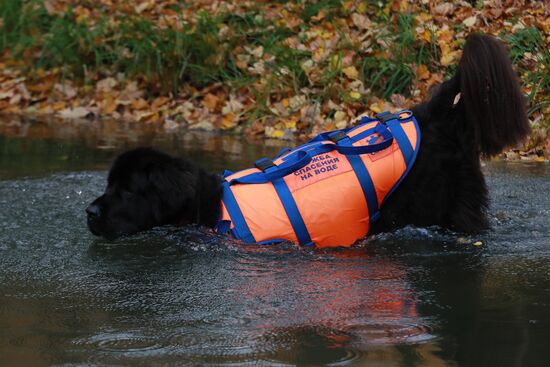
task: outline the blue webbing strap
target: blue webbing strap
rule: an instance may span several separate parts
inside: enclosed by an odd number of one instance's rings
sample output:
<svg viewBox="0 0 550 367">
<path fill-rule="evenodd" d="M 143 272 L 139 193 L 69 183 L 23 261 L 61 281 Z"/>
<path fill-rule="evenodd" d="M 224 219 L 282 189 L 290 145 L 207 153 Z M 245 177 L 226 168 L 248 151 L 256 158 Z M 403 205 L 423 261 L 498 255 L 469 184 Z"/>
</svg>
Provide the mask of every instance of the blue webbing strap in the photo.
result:
<svg viewBox="0 0 550 367">
<path fill-rule="evenodd" d="M 401 125 L 401 122 L 397 119 L 392 119 L 387 122 L 387 126 L 391 129 L 391 131 L 399 146 L 403 156 L 407 168 L 409 168 L 410 163 L 411 164 L 414 151 L 408 138 L 406 134 Z"/>
<path fill-rule="evenodd" d="M 240 239 L 247 243 L 254 243 L 256 242 L 246 222 L 246 221 L 234 196 L 228 182 L 224 182 L 222 186 L 223 186 L 223 202 L 230 216 L 234 226 L 234 230 L 233 231 L 237 239 Z"/>
<path fill-rule="evenodd" d="M 293 197 L 284 179 L 280 178 L 272 182 L 287 215 L 298 240 L 301 245 L 306 246 L 313 245 L 309 233 Z"/>
<path fill-rule="evenodd" d="M 393 137 L 390 131 L 386 129 L 380 134 L 384 137 L 384 141 L 371 145 L 357 146 L 337 144 L 321 144 L 305 151 L 297 151 L 297 159 L 293 162 L 290 160 L 278 166 L 273 170 L 267 170 L 264 172 L 257 172 L 241 177 L 229 180 L 229 184 L 241 183 L 242 184 L 255 184 L 271 182 L 298 170 L 306 165 L 311 161 L 311 157 L 320 154 L 329 152 L 335 150 L 342 154 L 347 156 L 352 155 L 358 155 L 372 153 L 379 151 L 388 147 L 393 143 Z"/>
<path fill-rule="evenodd" d="M 362 190 L 367 202 L 370 221 L 374 222 L 378 220 L 380 216 L 378 205 L 378 201 L 373 182 L 367 169 L 359 155 L 348 155 L 347 158 L 361 186 Z M 353 142 L 349 138 L 345 138 L 337 144 L 350 146 Z"/>
</svg>

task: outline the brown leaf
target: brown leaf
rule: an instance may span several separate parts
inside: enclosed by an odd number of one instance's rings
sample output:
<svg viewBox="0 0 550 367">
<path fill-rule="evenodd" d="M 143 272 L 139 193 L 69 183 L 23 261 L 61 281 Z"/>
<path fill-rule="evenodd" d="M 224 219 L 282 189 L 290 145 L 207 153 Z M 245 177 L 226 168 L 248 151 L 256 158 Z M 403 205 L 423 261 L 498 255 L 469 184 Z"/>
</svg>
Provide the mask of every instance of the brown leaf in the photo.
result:
<svg viewBox="0 0 550 367">
<path fill-rule="evenodd" d="M 149 108 L 149 103 L 145 100 L 143 98 L 139 98 L 139 99 L 134 100 L 131 105 L 133 109 L 138 110 L 144 110 Z"/>
<path fill-rule="evenodd" d="M 35 84 L 31 84 L 26 88 L 31 92 L 37 93 L 50 92 L 53 86 L 53 79 L 49 79 L 41 83 Z"/>
<path fill-rule="evenodd" d="M 61 93 L 65 95 L 66 98 L 70 99 L 74 98 L 77 94 L 76 90 L 68 83 L 60 84 L 61 83 L 57 83 L 54 85 L 54 89 Z"/>
<path fill-rule="evenodd" d="M 419 80 L 425 80 L 429 79 L 430 75 L 430 73 L 428 69 L 425 64 L 420 64 L 417 69 L 416 74 Z"/>
<path fill-rule="evenodd" d="M 162 97 L 157 97 L 153 102 L 151 106 L 152 109 L 155 110 L 160 109 L 158 108 L 164 105 L 170 101 L 170 98 L 161 96 Z"/>
<path fill-rule="evenodd" d="M 454 9 L 454 5 L 453 4 L 448 2 L 444 2 L 436 6 L 432 9 L 432 13 L 438 15 L 445 16 L 453 13 Z"/>
<path fill-rule="evenodd" d="M 207 93 L 203 98 L 203 102 L 202 100 L 203 105 L 207 107 L 210 112 L 214 112 L 220 102 L 220 98 L 212 93 Z"/>
<path fill-rule="evenodd" d="M 88 109 L 83 107 L 78 107 L 74 108 L 67 108 L 62 110 L 58 112 L 58 114 L 61 118 L 68 119 L 73 119 L 84 118 L 88 117 L 88 116 L 93 113 Z"/>
<path fill-rule="evenodd" d="M 228 129 L 232 128 L 236 125 L 237 121 L 234 114 L 232 113 L 228 113 L 224 115 L 223 116 L 222 122 L 220 127 L 224 129 Z"/>
<path fill-rule="evenodd" d="M 355 13 L 353 14 L 352 15 L 352 21 L 354 25 L 360 29 L 366 30 L 372 28 L 372 23 L 367 16 L 361 14 Z"/>
<path fill-rule="evenodd" d="M 108 92 L 112 91 L 112 89 L 118 85 L 118 83 L 115 79 L 111 77 L 107 77 L 107 78 L 101 80 L 96 83 L 96 91 L 101 92 Z"/>
</svg>

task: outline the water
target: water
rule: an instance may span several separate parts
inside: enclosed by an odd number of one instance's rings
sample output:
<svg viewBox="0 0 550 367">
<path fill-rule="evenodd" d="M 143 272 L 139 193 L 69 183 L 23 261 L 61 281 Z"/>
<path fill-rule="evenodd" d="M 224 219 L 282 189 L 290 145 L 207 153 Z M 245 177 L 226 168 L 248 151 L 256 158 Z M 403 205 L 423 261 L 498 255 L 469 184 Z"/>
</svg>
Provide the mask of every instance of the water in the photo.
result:
<svg viewBox="0 0 550 367">
<path fill-rule="evenodd" d="M 311 252 L 289 244 L 277 246 L 244 246 L 198 228 L 161 228 L 111 243 L 94 237 L 86 229 L 83 208 L 105 188 L 105 171 L 115 153 L 135 145 L 154 145 L 191 158 L 216 171 L 246 167 L 258 157 L 277 153 L 280 142 L 254 143 L 242 138 L 179 132 L 167 134 L 152 126 L 126 133 L 126 127 L 113 123 L 57 124 L 0 120 L 0 331 L 0 366 L 209 365 L 256 365 L 493 366 L 546 366 L 550 364 L 550 169 L 549 164 L 492 162 L 484 167 L 492 197 L 491 220 L 495 230 L 479 236 L 463 237 L 433 228 L 410 228 L 369 238 L 356 249 Z"/>
</svg>

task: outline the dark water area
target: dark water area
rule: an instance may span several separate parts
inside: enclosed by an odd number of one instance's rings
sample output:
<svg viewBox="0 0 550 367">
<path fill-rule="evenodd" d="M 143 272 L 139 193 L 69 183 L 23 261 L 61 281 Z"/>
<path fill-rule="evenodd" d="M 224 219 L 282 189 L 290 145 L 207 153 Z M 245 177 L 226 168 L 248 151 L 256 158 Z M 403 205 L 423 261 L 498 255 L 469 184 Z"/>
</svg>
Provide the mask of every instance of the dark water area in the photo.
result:
<svg viewBox="0 0 550 367">
<path fill-rule="evenodd" d="M 137 145 L 152 145 L 195 160 L 214 172 L 249 167 L 258 157 L 275 155 L 285 143 L 249 141 L 245 138 L 194 132 L 165 132 L 157 127 L 136 128 L 114 123 L 83 122 L 68 124 L 0 119 L 0 366 L 240 365 L 281 366 L 291 365 L 454 366 L 550 366 L 550 165 L 544 163 L 487 161 L 484 168 L 492 198 L 490 214 L 493 230 L 470 238 L 432 228 L 408 228 L 367 238 L 357 248 L 326 251 L 303 249 L 290 244 L 274 246 L 245 246 L 196 227 L 161 228 L 113 242 L 97 239 L 86 230 L 84 207 L 104 190 L 107 166 L 118 152 Z"/>
</svg>

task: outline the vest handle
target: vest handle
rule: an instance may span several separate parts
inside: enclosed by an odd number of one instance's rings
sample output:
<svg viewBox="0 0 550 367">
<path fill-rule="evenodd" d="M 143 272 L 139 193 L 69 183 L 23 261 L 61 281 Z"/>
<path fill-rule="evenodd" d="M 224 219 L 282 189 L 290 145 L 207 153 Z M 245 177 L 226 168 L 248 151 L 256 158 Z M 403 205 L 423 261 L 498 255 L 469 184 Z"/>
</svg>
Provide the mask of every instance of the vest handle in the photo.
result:
<svg viewBox="0 0 550 367">
<path fill-rule="evenodd" d="M 377 133 L 384 138 L 382 141 L 374 144 L 361 146 L 345 145 L 341 145 L 330 141 L 324 144 L 318 144 L 309 149 L 299 150 L 290 153 L 283 163 L 269 168 L 266 172 L 255 172 L 248 175 L 232 179 L 228 181 L 228 185 L 237 184 L 258 184 L 271 182 L 284 177 L 300 169 L 309 164 L 314 156 L 332 151 L 336 151 L 343 155 L 358 155 L 374 153 L 387 148 L 393 143 L 394 138 L 390 130 L 383 124 L 379 123 L 372 129 L 373 133 Z"/>
</svg>

